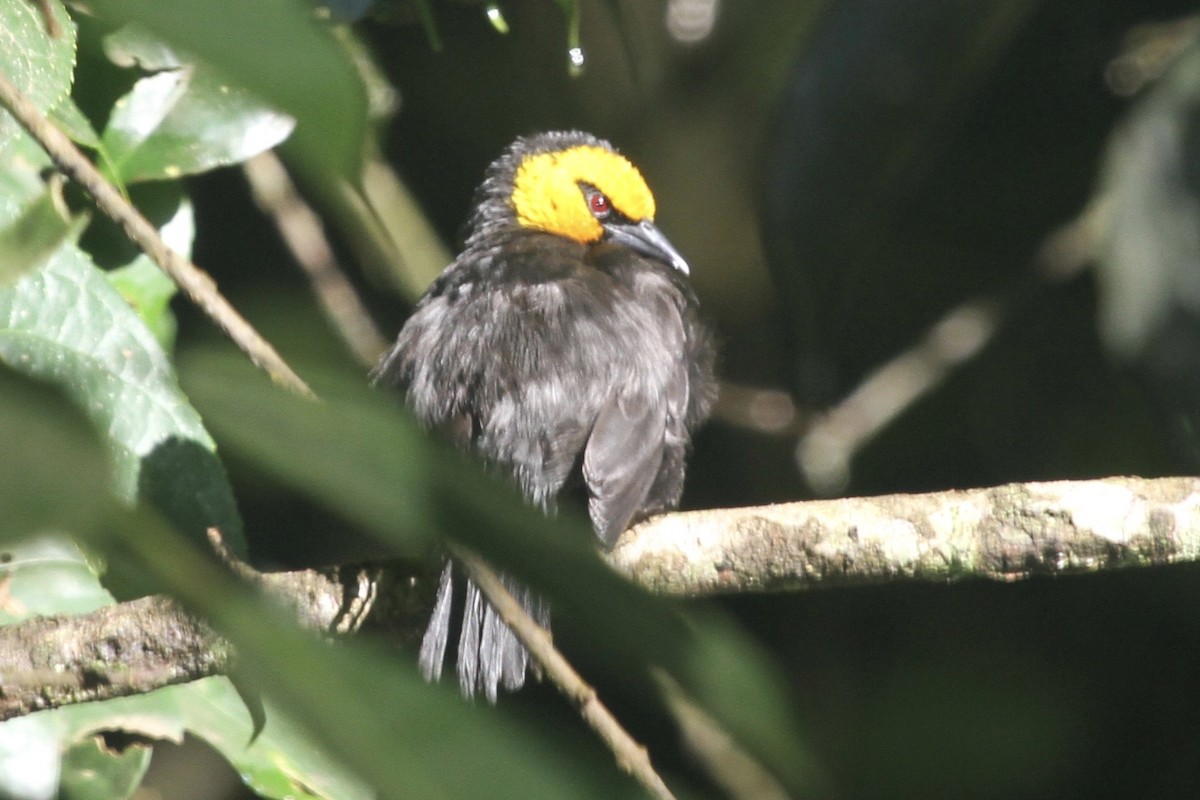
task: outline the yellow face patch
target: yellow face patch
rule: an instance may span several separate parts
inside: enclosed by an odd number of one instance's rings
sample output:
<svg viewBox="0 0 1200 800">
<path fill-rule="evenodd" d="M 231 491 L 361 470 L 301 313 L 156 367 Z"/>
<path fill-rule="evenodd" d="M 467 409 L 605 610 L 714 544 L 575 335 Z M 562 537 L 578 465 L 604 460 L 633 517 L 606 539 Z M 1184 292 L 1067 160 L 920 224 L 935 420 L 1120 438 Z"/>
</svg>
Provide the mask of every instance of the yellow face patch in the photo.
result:
<svg viewBox="0 0 1200 800">
<path fill-rule="evenodd" d="M 633 221 L 652 220 L 655 212 L 654 199 L 639 171 L 624 157 L 599 147 L 583 145 L 560 151 L 543 153 L 524 157 L 515 174 L 512 202 L 518 222 L 523 226 L 551 232 L 585 243 L 597 242 L 603 235 L 602 225 L 590 211 L 580 183 L 589 184 L 607 196 L 613 208 Z"/>
</svg>

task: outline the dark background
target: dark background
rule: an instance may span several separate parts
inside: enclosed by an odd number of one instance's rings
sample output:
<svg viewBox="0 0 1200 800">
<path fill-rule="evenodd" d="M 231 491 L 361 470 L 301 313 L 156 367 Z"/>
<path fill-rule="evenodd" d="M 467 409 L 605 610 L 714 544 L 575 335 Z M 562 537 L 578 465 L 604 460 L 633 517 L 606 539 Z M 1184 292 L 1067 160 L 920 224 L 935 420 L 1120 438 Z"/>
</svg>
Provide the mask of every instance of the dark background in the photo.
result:
<svg viewBox="0 0 1200 800">
<path fill-rule="evenodd" d="M 1015 481 L 1131 474 L 1150 476 L 1195 472 L 1191 422 L 1200 360 L 1185 274 L 1138 272 L 1142 265 L 1113 255 L 1114 226 L 1102 227 L 1073 268 L 1055 270 L 1044 248 L 1105 189 L 1120 192 L 1121 139 L 1155 106 L 1182 132 L 1177 169 L 1168 158 L 1143 164 L 1169 205 L 1192 202 L 1194 102 L 1169 71 L 1130 97 L 1114 89 L 1114 62 L 1148 23 L 1176 22 L 1196 7 L 1183 2 L 970 2 L 966 0 L 853 0 L 801 3 L 719 3 L 710 33 L 687 43 L 666 22 L 683 10 L 702 23 L 707 3 L 584 3 L 582 33 L 587 62 L 582 77 L 568 76 L 565 23 L 550 3 L 505 6 L 510 33 L 496 33 L 477 4 L 436 4 L 443 49 L 435 53 L 418 25 L 367 20 L 360 28 L 400 96 L 399 113 L 386 129 L 385 150 L 446 242 L 453 242 L 483 168 L 516 134 L 578 126 L 611 140 L 641 167 L 658 199 L 660 225 L 688 260 L 704 309 L 720 335 L 726 381 L 788 392 L 801 421 L 844 398 L 870 372 L 919 340 L 928 328 L 963 301 L 987 296 L 1000 308 L 1000 326 L 984 348 L 855 455 L 844 495 L 960 488 Z M 1019 584 L 895 585 L 724 600 L 774 654 L 790 679 L 814 749 L 837 797 L 1192 797 L 1200 790 L 1200 625 L 1196 623 L 1197 569 L 1180 566 Z M 348 362 L 235 172 L 197 180 L 197 257 L 286 357 Z M 774 433 L 729 423 L 726 413 L 697 437 L 686 499 L 687 507 L 746 505 L 814 496 L 795 460 L 798 431 Z M 231 463 L 248 526 L 274 560 L 326 558 L 348 542 L 325 543 L 304 554 L 305 532 L 345 528 Z M 600 689 L 670 771 L 692 772 L 667 722 L 638 714 L 637 699 L 599 677 Z M 1133 344 L 1113 334 L 1122 306 L 1120 275 L 1135 286 L 1161 280 L 1167 300 Z M 412 302 L 351 267 L 380 323 L 392 336 Z M 550 691 L 535 689 L 510 700 L 570 732 L 581 727 Z M 181 307 L 181 348 L 210 335 L 205 323 Z M 1194 31 L 1179 23 L 1148 32 L 1185 49 Z M 1151 216 L 1141 235 L 1161 238 Z M 562 642 L 582 634 L 565 623 Z"/>
</svg>

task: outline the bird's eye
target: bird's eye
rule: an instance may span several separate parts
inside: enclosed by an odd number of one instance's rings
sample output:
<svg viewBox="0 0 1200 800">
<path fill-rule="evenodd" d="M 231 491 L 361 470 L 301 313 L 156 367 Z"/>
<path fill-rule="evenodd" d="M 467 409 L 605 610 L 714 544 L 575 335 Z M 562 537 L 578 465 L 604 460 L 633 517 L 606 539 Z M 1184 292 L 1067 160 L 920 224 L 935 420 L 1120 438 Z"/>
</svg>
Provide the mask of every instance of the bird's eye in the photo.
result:
<svg viewBox="0 0 1200 800">
<path fill-rule="evenodd" d="M 594 190 L 587 193 L 587 200 L 591 213 L 597 218 L 604 218 L 611 212 L 611 206 L 609 200 L 603 193 Z"/>
</svg>

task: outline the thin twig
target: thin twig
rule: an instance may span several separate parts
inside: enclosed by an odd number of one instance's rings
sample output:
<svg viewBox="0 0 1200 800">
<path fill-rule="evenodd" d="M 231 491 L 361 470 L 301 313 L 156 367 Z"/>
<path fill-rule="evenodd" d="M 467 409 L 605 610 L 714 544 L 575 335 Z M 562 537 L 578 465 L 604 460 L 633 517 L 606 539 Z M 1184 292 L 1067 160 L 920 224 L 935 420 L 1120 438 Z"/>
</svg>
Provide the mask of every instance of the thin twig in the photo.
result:
<svg viewBox="0 0 1200 800">
<path fill-rule="evenodd" d="M 260 209 L 271 218 L 290 252 L 306 273 L 325 314 L 350 350 L 361 364 L 368 367 L 373 366 L 387 345 L 340 265 L 327 239 L 320 219 L 299 194 L 279 158 L 271 152 L 264 152 L 242 165 L 254 199 Z"/>
<path fill-rule="evenodd" d="M 129 238 L 151 258 L 230 338 L 259 367 L 268 373 L 276 383 L 305 397 L 313 397 L 312 391 L 275 350 L 228 301 L 218 290 L 216 284 L 208 274 L 167 246 L 151 223 L 127 201 L 115 187 L 105 179 L 80 150 L 40 112 L 34 104 L 4 75 L 0 73 L 0 102 L 34 138 L 64 172 L 70 176 L 88 193 L 103 212 L 122 226 Z"/>
<path fill-rule="evenodd" d="M 849 466 L 852 456 L 916 401 L 941 385 L 956 367 L 970 360 L 990 341 L 999 327 L 1004 309 L 999 303 L 987 298 L 975 298 L 954 308 L 935 323 L 917 344 L 893 358 L 872 373 L 834 409 L 817 418 L 800 440 L 796 450 L 796 459 L 810 486 L 819 494 L 831 495 L 842 491 L 849 482 Z"/>
<path fill-rule="evenodd" d="M 618 766 L 640 782 L 653 797 L 665 800 L 675 797 L 652 766 L 647 749 L 631 737 L 598 697 L 595 689 L 585 682 L 553 644 L 548 632 L 536 623 L 508 591 L 493 570 L 477 555 L 463 546 L 450 543 L 451 552 L 463 565 L 474 582 L 550 679 L 566 697 L 578 707 L 582 716 L 614 753 Z"/>
<path fill-rule="evenodd" d="M 702 707 L 691 699 L 665 671 L 656 670 L 655 677 L 679 725 L 682 742 L 709 775 L 733 800 L 790 800 L 787 791 L 773 775 L 736 743 Z"/>
</svg>

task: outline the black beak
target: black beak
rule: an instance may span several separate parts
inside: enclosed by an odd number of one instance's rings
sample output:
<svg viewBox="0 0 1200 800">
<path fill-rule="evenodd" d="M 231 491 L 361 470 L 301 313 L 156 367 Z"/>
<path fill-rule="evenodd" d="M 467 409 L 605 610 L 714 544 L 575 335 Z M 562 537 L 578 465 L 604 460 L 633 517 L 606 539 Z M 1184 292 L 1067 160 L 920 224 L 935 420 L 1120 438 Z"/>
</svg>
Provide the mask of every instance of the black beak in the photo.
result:
<svg viewBox="0 0 1200 800">
<path fill-rule="evenodd" d="M 634 223 L 609 222 L 602 225 L 612 241 L 623 244 L 640 253 L 665 262 L 686 275 L 690 274 L 687 263 L 661 231 L 649 219 Z"/>
</svg>

